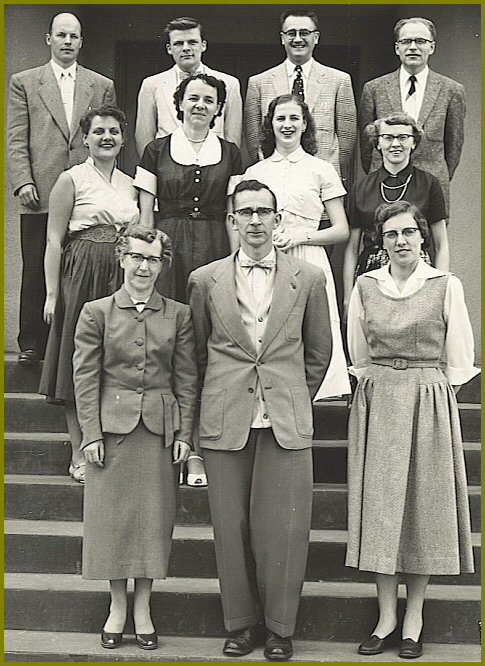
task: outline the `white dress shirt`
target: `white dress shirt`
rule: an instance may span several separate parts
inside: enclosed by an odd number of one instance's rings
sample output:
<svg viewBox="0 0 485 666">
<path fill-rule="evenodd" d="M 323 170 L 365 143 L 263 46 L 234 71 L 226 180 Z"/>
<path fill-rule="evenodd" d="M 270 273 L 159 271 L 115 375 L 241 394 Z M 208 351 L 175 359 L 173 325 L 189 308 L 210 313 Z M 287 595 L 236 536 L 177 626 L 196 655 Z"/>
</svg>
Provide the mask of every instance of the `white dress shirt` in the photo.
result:
<svg viewBox="0 0 485 666">
<path fill-rule="evenodd" d="M 74 95 L 76 75 L 76 68 L 77 64 L 75 61 L 69 68 L 62 68 L 51 59 L 51 65 L 59 87 L 66 117 L 68 127 L 71 128 L 73 109 Z"/>
<path fill-rule="evenodd" d="M 427 66 L 419 73 L 414 75 L 416 76 L 415 86 L 416 90 L 412 96 L 408 96 L 410 85 L 409 77 L 412 76 L 401 66 L 399 75 L 401 96 L 402 105 L 404 112 L 411 116 L 417 121 L 418 119 L 421 108 L 423 102 L 425 89 L 429 71 L 429 67 Z"/>
<path fill-rule="evenodd" d="M 288 92 L 291 93 L 292 91 L 294 81 L 296 77 L 296 70 L 295 72 L 296 65 L 287 58 L 285 61 L 285 63 L 288 79 Z M 303 85 L 304 95 L 308 94 L 307 93 L 307 89 L 308 81 L 312 65 L 314 61 L 312 57 L 307 62 L 301 65 L 302 71 Z"/>
</svg>

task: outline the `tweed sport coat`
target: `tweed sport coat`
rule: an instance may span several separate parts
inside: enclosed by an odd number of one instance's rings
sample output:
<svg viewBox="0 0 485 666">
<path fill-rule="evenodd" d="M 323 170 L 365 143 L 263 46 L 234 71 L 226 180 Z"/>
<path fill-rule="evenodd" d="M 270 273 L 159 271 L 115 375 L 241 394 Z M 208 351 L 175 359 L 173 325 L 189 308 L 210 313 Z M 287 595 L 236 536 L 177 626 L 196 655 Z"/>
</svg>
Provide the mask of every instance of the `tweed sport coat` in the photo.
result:
<svg viewBox="0 0 485 666">
<path fill-rule="evenodd" d="M 328 368 L 332 350 L 332 339 L 325 287 L 325 277 L 322 270 L 302 260 L 288 256 L 277 250 L 275 282 L 271 308 L 261 347 L 257 353 L 242 321 L 235 288 L 235 254 L 195 270 L 189 277 L 188 290 L 194 325 L 201 392 L 199 441 L 202 448 L 221 450 L 238 450 L 245 446 L 250 432 L 256 384 L 259 379 L 276 440 L 283 449 L 311 448 L 313 432 L 312 400 Z"/>
<path fill-rule="evenodd" d="M 81 117 L 91 108 L 106 104 L 115 104 L 116 98 L 113 80 L 77 64 L 71 131 L 68 127 L 60 92 L 51 64 L 47 63 L 42 66 L 14 74 L 11 78 L 9 91 L 7 137 L 9 161 L 9 171 L 14 194 L 24 185 L 32 183 L 36 186 L 40 201 L 38 208 L 34 209 L 21 205 L 21 213 L 46 213 L 51 190 L 61 172 L 84 161 L 88 155 L 88 151 L 82 140 L 82 134 L 79 124 Z"/>
<path fill-rule="evenodd" d="M 449 183 L 459 163 L 464 137 L 464 121 L 466 112 L 465 91 L 463 85 L 430 69 L 425 89 L 424 97 L 418 120 L 424 131 L 424 135 L 418 148 L 413 152 L 412 161 L 415 166 L 434 175 L 440 182 L 448 209 L 449 205 Z M 378 168 L 382 162 L 380 154 L 369 145 L 364 133 L 365 126 L 376 119 L 402 110 L 399 76 L 399 70 L 369 81 L 364 85 L 359 108 L 359 123 L 362 166 L 366 172 Z"/>
<path fill-rule="evenodd" d="M 160 138 L 171 134 L 180 126 L 174 102 L 173 95 L 178 85 L 175 65 L 170 69 L 152 76 L 145 78 L 142 82 L 138 97 L 135 139 L 138 153 L 141 158 L 146 145 L 155 138 Z M 212 69 L 204 65 L 205 73 L 221 80 L 225 83 L 227 96 L 222 115 L 216 118 L 213 130 L 220 137 L 240 147 L 242 131 L 242 104 L 239 80 L 232 76 Z"/>
<path fill-rule="evenodd" d="M 346 73 L 314 61 L 311 68 L 308 83 L 305 87 L 305 100 L 316 124 L 317 156 L 331 163 L 343 178 L 347 177 L 350 162 L 352 158 L 356 139 L 356 109 L 350 76 Z M 271 69 L 251 77 L 248 84 L 244 115 L 245 125 L 245 139 L 249 155 L 254 163 L 258 158 L 259 134 L 263 119 L 267 112 L 270 102 L 276 97 L 289 92 L 288 79 L 285 62 Z"/>
<path fill-rule="evenodd" d="M 83 436 L 81 448 L 103 437 L 103 433 L 126 434 L 133 431 L 141 419 L 151 432 L 164 436 L 165 446 L 171 446 L 174 436 L 190 444 L 192 437 L 193 420 L 197 394 L 197 372 L 194 349 L 194 336 L 189 307 L 153 292 L 142 313 L 138 312 L 123 286 L 113 295 L 86 303 L 81 311 L 75 334 L 75 350 L 73 360 L 76 408 Z"/>
</svg>

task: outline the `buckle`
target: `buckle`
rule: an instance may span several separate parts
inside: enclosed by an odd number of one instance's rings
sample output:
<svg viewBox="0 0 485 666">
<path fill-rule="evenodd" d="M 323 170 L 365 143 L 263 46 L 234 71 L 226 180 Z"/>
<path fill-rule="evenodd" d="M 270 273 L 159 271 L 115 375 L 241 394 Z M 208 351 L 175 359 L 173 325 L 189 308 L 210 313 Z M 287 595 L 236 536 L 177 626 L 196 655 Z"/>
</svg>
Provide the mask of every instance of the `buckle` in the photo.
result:
<svg viewBox="0 0 485 666">
<path fill-rule="evenodd" d="M 394 358 L 392 362 L 392 367 L 397 370 L 404 370 L 408 368 L 408 362 L 406 359 L 398 358 Z"/>
</svg>

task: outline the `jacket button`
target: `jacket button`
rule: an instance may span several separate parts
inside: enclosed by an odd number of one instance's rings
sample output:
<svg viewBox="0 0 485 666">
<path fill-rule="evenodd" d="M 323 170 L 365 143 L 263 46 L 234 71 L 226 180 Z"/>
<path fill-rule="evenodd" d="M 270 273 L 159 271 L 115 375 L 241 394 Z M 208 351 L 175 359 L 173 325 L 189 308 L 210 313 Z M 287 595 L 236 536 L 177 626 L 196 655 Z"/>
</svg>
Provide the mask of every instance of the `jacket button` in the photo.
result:
<svg viewBox="0 0 485 666">
<path fill-rule="evenodd" d="M 144 363 L 143 362 L 139 362 L 136 366 L 137 369 L 142 370 L 143 370 L 144 366 Z"/>
<path fill-rule="evenodd" d="M 139 338 L 135 340 L 135 342 L 138 346 L 142 346 L 144 344 L 144 340 L 141 338 Z"/>
<path fill-rule="evenodd" d="M 144 320 L 144 316 L 141 314 L 139 314 L 136 318 L 139 322 L 143 322 Z"/>
<path fill-rule="evenodd" d="M 142 387 L 138 387 L 136 390 L 137 394 L 141 394 L 143 393 L 143 389 Z"/>
<path fill-rule="evenodd" d="M 258 322 L 263 322 L 263 317 L 259 316 L 261 317 L 258 317 Z"/>
<path fill-rule="evenodd" d="M 252 388 L 248 388 L 248 392 L 250 393 L 254 393 L 254 389 Z"/>
</svg>

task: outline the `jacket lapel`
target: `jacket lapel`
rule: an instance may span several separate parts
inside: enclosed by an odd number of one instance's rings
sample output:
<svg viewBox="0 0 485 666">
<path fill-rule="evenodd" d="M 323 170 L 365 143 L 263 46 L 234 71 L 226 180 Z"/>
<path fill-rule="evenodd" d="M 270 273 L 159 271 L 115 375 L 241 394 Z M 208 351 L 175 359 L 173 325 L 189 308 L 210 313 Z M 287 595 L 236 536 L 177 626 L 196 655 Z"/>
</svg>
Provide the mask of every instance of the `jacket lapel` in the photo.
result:
<svg viewBox="0 0 485 666">
<path fill-rule="evenodd" d="M 389 102 L 390 108 L 396 110 L 394 111 L 402 110 L 402 103 L 400 90 L 399 75 L 399 70 L 391 73 L 386 81 L 386 92 Z"/>
<path fill-rule="evenodd" d="M 431 70 L 429 70 L 422 104 L 419 115 L 418 122 L 423 127 L 430 114 L 441 89 L 442 84 L 438 76 Z"/>
<path fill-rule="evenodd" d="M 275 69 L 272 75 L 273 94 L 270 101 L 276 97 L 282 94 L 282 91 L 288 91 L 288 80 L 285 63 L 283 63 Z"/>
<path fill-rule="evenodd" d="M 56 123 L 59 127 L 67 140 L 69 140 L 69 127 L 68 127 L 59 87 L 50 63 L 47 63 L 42 69 L 39 78 L 39 95 Z"/>
<path fill-rule="evenodd" d="M 74 98 L 72 119 L 71 126 L 71 131 L 73 138 L 76 134 L 80 130 L 79 123 L 83 115 L 91 108 L 91 104 L 93 97 L 93 88 L 92 83 L 84 68 L 78 65 L 77 67 Z"/>
<path fill-rule="evenodd" d="M 165 98 L 166 105 L 170 114 L 178 126 L 179 122 L 177 118 L 177 114 L 173 98 L 173 95 L 177 87 L 177 76 L 175 66 L 170 69 L 161 73 L 160 86 L 159 84 L 158 90 L 159 94 Z"/>
<path fill-rule="evenodd" d="M 317 102 L 319 96 L 325 86 L 325 73 L 323 67 L 321 68 L 318 63 L 314 62 L 311 67 L 307 84 L 304 89 L 305 101 L 308 106 L 310 111 L 312 112 Z"/>
</svg>

